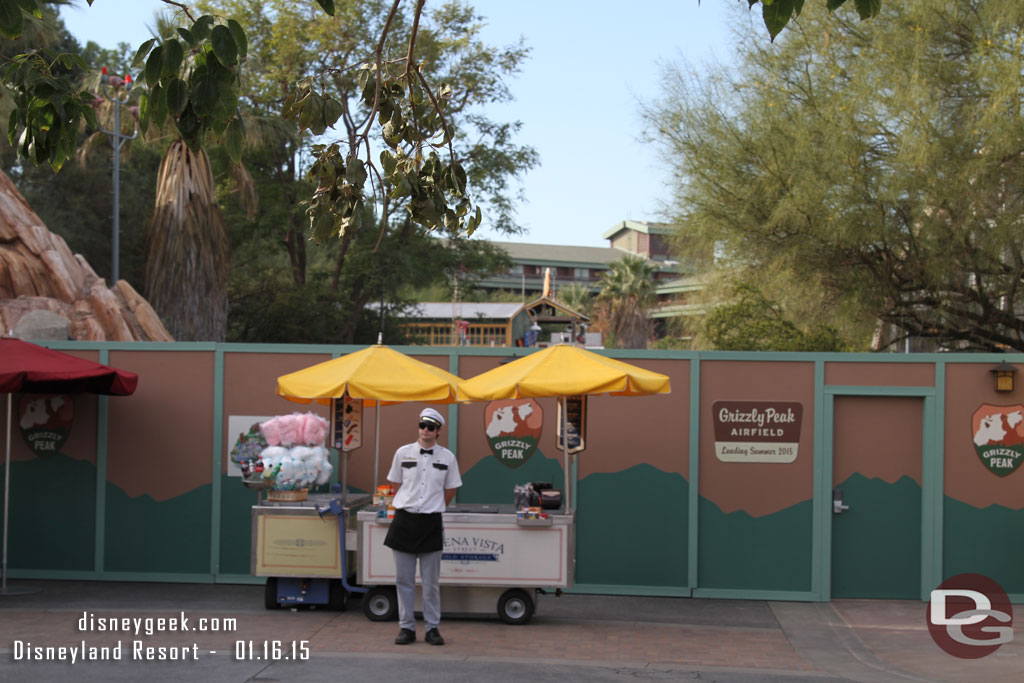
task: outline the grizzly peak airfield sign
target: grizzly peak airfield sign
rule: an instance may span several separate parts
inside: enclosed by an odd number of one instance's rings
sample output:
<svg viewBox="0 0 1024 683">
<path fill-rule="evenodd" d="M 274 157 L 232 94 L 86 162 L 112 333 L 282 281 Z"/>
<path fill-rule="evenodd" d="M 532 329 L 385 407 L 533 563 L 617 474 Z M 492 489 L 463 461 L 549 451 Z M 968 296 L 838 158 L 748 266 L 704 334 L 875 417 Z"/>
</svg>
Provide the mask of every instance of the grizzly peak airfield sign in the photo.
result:
<svg viewBox="0 0 1024 683">
<path fill-rule="evenodd" d="M 723 462 L 790 463 L 797 459 L 802 416 L 802 404 L 794 402 L 752 401 L 718 401 L 713 404 L 712 411 L 716 457 Z"/>
</svg>

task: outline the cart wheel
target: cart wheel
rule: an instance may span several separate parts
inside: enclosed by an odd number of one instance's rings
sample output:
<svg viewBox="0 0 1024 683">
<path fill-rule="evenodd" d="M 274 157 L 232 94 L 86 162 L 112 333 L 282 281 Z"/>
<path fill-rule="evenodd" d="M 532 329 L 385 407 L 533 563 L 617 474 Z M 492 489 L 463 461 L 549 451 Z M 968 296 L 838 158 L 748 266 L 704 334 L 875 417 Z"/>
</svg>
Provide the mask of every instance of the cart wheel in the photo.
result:
<svg viewBox="0 0 1024 683">
<path fill-rule="evenodd" d="M 281 606 L 278 600 L 278 592 L 277 577 L 268 577 L 266 581 L 264 594 L 265 608 L 268 609 L 279 609 Z"/>
<path fill-rule="evenodd" d="M 362 598 L 362 605 L 365 616 L 372 621 L 396 621 L 398 613 L 397 596 L 394 587 L 378 586 L 370 589 Z"/>
<path fill-rule="evenodd" d="M 328 594 L 328 608 L 333 610 L 340 611 L 346 610 L 349 596 L 348 592 L 344 587 L 340 579 L 330 580 Z"/>
<path fill-rule="evenodd" d="M 502 594 L 498 602 L 498 617 L 507 624 L 516 625 L 522 625 L 528 623 L 532 617 L 535 609 L 534 602 L 528 593 L 520 589 L 510 589 Z"/>
</svg>

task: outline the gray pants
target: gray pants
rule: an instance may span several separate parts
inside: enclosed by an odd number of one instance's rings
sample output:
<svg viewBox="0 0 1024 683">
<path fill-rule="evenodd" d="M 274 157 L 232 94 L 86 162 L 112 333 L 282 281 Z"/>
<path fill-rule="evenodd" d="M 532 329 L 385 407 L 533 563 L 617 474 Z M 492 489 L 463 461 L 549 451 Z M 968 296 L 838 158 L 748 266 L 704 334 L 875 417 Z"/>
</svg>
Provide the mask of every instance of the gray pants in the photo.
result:
<svg viewBox="0 0 1024 683">
<path fill-rule="evenodd" d="M 440 600 L 439 577 L 442 551 L 418 554 L 412 554 L 393 550 L 394 560 L 396 568 L 396 584 L 399 612 L 399 623 L 401 628 L 415 630 L 414 608 L 416 565 L 418 557 L 422 586 L 423 605 L 422 610 L 426 630 L 438 628 L 440 619 Z"/>
</svg>

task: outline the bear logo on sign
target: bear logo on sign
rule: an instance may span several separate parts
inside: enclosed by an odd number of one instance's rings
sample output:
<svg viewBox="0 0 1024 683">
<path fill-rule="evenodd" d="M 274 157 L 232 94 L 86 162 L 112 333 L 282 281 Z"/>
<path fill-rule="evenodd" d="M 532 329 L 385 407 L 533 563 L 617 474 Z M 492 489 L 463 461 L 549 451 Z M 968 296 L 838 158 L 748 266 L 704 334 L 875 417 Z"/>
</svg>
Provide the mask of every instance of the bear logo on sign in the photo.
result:
<svg viewBox="0 0 1024 683">
<path fill-rule="evenodd" d="M 1024 405 L 1000 406 L 983 404 L 972 416 L 972 433 L 975 450 L 984 466 L 993 473 L 1001 477 L 1009 475 L 1020 466 L 1024 452 Z"/>
<path fill-rule="evenodd" d="M 494 400 L 486 406 L 484 413 L 485 434 L 495 457 L 503 464 L 513 469 L 522 465 L 532 456 L 539 442 L 543 423 L 543 415 L 540 405 L 533 399 Z"/>
</svg>

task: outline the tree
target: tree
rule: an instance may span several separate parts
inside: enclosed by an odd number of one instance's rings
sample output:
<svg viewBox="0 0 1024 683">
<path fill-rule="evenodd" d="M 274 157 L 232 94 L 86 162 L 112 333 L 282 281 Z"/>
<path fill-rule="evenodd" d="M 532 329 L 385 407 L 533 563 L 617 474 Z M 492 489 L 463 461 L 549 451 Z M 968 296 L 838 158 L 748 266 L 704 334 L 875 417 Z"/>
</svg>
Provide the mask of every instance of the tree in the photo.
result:
<svg viewBox="0 0 1024 683">
<path fill-rule="evenodd" d="M 653 280 L 654 266 L 642 257 L 624 253 L 621 260 L 610 264 L 608 270 L 602 274 L 601 288 L 594 306 L 595 323 L 605 336 L 605 345 L 620 348 L 646 348 L 652 332 L 651 321 L 647 312 L 655 301 Z"/>
<path fill-rule="evenodd" d="M 424 207 L 407 181 L 403 190 L 384 178 L 384 192 L 355 201 L 358 210 L 345 219 L 341 239 L 323 241 L 316 250 L 307 249 L 307 234 L 317 238 L 317 222 L 325 219 L 328 203 L 345 204 L 347 194 L 329 183 L 346 177 L 331 164 L 342 161 L 352 142 L 363 140 L 373 103 L 357 57 L 374 53 L 385 19 L 394 33 L 418 21 L 415 58 L 421 77 L 444 84 L 453 93 L 445 108 L 445 118 L 454 133 L 449 145 L 480 198 L 486 201 L 493 226 L 513 232 L 511 178 L 536 163 L 536 152 L 513 141 L 518 124 L 498 123 L 480 114 L 480 105 L 511 99 L 506 80 L 516 73 L 527 52 L 521 45 L 495 49 L 479 41 L 480 19 L 465 3 L 450 3 L 433 12 L 387 14 L 384 2 L 338 2 L 334 17 L 326 20 L 307 7 L 284 1 L 212 0 L 200 6 L 207 12 L 236 16 L 250 38 L 242 96 L 252 114 L 267 119 L 291 103 L 291 83 L 318 82 L 318 97 L 339 103 L 342 112 L 334 127 L 317 136 L 299 126 L 265 136 L 246 155 L 261 198 L 260 208 L 252 219 L 233 216 L 231 222 L 246 225 L 233 236 L 233 244 L 258 238 L 261 254 L 242 257 L 232 275 L 231 296 L 233 309 L 246 318 L 260 313 L 242 302 L 267 299 L 260 291 L 271 285 L 281 293 L 316 290 L 316 302 L 334 301 L 347 317 L 333 328 L 332 342 L 376 341 L 379 322 L 373 314 L 369 326 L 360 322 L 366 304 L 384 299 L 389 316 L 399 313 L 412 291 L 438 281 L 450 282 L 457 274 L 465 287 L 468 273 L 490 270 L 501 258 L 483 242 L 461 239 L 456 221 L 429 231 L 446 239 L 428 238 L 428 222 L 417 218 Z M 403 138 L 380 154 L 387 164 L 399 157 L 414 159 L 419 152 L 417 144 Z M 265 331 L 266 325 L 240 321 L 232 330 Z M 387 62 L 405 65 L 407 45 L 397 54 L 386 53 Z M 303 198 L 312 195 L 316 219 L 300 207 Z M 423 177 L 412 181 L 422 188 L 432 183 Z M 291 315 L 294 323 L 306 316 L 295 310 Z M 309 329 L 324 329 L 311 319 Z M 326 302 L 307 312 L 312 317 Z M 251 266 L 260 270 L 249 274 L 242 272 Z"/>
<path fill-rule="evenodd" d="M 736 289 L 730 302 L 716 307 L 706 315 L 702 332 L 712 348 L 718 350 L 751 351 L 847 351 L 835 328 L 819 324 L 809 331 L 800 330 L 795 323 L 786 318 L 782 308 L 776 303 L 767 299 L 760 291 L 749 285 L 740 285 Z"/>
<path fill-rule="evenodd" d="M 952 349 L 1024 349 L 1024 232 L 1020 223 L 1024 201 L 1024 114 L 1021 109 L 1020 41 L 1024 39 L 1024 6 L 1013 0 L 982 0 L 938 5 L 924 0 L 909 0 L 888 4 L 873 23 L 851 23 L 846 12 L 806 11 L 775 48 L 748 41 L 739 46 L 742 67 L 733 75 L 719 71 L 698 79 L 677 66 L 668 70 L 663 98 L 645 108 L 648 132 L 674 167 L 673 206 L 682 227 L 678 239 L 714 246 L 720 264 L 732 269 L 734 280 L 756 284 L 769 298 L 785 304 L 789 318 L 831 324 L 864 347 L 878 319 L 897 328 L 902 336 L 925 337 Z"/>
</svg>

